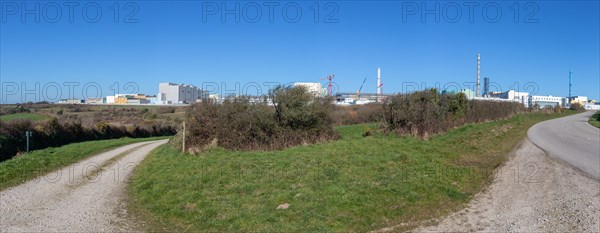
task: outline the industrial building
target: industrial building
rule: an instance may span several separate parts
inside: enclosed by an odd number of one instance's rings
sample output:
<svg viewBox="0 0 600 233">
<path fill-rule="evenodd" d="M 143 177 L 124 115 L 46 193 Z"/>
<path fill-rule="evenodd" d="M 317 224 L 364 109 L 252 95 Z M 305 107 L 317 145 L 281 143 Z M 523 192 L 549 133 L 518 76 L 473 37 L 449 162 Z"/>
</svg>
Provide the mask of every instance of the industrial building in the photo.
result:
<svg viewBox="0 0 600 233">
<path fill-rule="evenodd" d="M 536 107 L 540 108 L 553 107 L 565 107 L 565 98 L 563 97 L 558 97 L 552 96 L 548 95 L 550 96 L 528 96 L 528 102 L 526 106 L 527 107 Z"/>
<path fill-rule="evenodd" d="M 327 89 L 323 87 L 324 86 L 320 83 L 316 82 L 297 82 L 293 84 L 294 87 L 301 86 L 305 88 L 306 88 L 307 91 L 312 94 L 316 97 L 322 97 L 326 95 L 327 93 Z"/>
<path fill-rule="evenodd" d="M 583 104 L 584 109 L 589 110 L 600 110 L 600 102 L 589 102 L 584 105 Z"/>
<path fill-rule="evenodd" d="M 490 97 L 495 98 L 505 99 L 520 103 L 524 105 L 526 107 L 530 107 L 529 102 L 530 102 L 528 98 L 529 97 L 529 93 L 525 92 L 520 92 L 513 90 L 507 90 L 509 91 L 501 92 L 490 92 L 489 95 Z"/>
<path fill-rule="evenodd" d="M 79 99 L 62 99 L 57 102 L 59 104 L 82 104 L 83 102 L 83 100 Z"/>
<path fill-rule="evenodd" d="M 107 96 L 104 102 L 106 104 L 134 104 L 132 105 L 141 104 L 155 104 L 156 102 L 156 96 L 151 96 L 143 94 L 116 94 L 111 96 Z"/>
<path fill-rule="evenodd" d="M 572 104 L 578 103 L 583 106 L 584 105 L 588 103 L 588 98 L 585 96 L 570 96 L 572 97 L 567 97 L 567 102 L 569 105 Z"/>
<path fill-rule="evenodd" d="M 85 101 L 86 104 L 102 104 L 106 103 L 106 99 L 104 98 L 87 98 Z"/>
<path fill-rule="evenodd" d="M 459 93 L 463 93 L 468 99 L 473 99 L 474 97 L 478 97 L 474 91 L 470 89 L 461 89 L 457 92 Z"/>
<path fill-rule="evenodd" d="M 188 104 L 192 103 L 197 102 L 203 99 L 208 98 L 208 94 L 206 92 L 195 86 L 186 84 L 164 83 L 159 83 L 159 88 L 158 99 L 157 104 Z"/>
</svg>

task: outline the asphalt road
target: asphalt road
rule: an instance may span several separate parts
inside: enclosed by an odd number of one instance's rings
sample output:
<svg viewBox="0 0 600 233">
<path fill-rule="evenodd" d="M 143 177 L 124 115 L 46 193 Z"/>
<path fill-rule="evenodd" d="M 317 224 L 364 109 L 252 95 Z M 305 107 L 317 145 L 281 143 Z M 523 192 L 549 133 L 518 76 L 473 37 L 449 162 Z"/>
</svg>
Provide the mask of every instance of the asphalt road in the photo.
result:
<svg viewBox="0 0 600 233">
<path fill-rule="evenodd" d="M 592 111 L 582 113 L 573 115 L 566 117 L 545 121 L 537 124 L 530 128 L 528 132 L 529 139 L 552 156 L 560 159 L 574 166 L 590 175 L 596 179 L 600 179 L 600 129 L 590 125 L 587 120 L 595 113 Z"/>
</svg>

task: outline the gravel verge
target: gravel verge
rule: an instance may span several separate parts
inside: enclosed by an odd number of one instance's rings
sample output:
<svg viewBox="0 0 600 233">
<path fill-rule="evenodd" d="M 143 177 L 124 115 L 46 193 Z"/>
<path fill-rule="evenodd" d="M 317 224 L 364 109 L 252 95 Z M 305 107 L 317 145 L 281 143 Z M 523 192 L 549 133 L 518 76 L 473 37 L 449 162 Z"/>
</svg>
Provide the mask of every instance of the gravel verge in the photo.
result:
<svg viewBox="0 0 600 233">
<path fill-rule="evenodd" d="M 494 181 L 487 190 L 479 194 L 469 203 L 467 208 L 452 214 L 443 219 L 430 222 L 425 225 L 438 224 L 431 226 L 426 226 L 415 229 L 416 232 L 558 232 L 600 232 L 600 182 L 563 161 L 547 156 L 545 152 L 531 142 L 527 138 L 519 148 L 495 175 Z"/>
</svg>

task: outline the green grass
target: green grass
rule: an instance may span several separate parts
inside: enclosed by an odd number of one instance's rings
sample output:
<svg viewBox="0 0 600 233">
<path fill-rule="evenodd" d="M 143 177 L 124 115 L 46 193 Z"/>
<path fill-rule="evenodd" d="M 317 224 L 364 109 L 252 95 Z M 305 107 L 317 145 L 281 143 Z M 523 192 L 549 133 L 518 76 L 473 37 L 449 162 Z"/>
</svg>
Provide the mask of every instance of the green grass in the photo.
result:
<svg viewBox="0 0 600 233">
<path fill-rule="evenodd" d="M 162 139 L 167 137 L 154 137 L 152 138 L 128 138 L 105 140 L 91 141 L 69 144 L 64 146 L 33 151 L 24 155 L 17 157 L 11 159 L 0 163 L 0 191 L 22 183 L 81 160 L 93 155 L 124 145 L 138 142 Z"/>
<path fill-rule="evenodd" d="M 405 223 L 394 230 L 399 231 L 408 230 L 429 219 L 442 216 L 462 208 L 477 193 L 490 183 L 493 171 L 506 160 L 507 156 L 526 136 L 527 129 L 537 122 L 569 114 L 549 114 L 537 113 L 517 115 L 509 119 L 485 123 L 467 125 L 426 140 L 421 140 L 411 137 L 397 137 L 378 134 L 367 138 L 361 136 L 365 127 L 375 128 L 375 125 L 358 125 L 337 127 L 343 138 L 334 142 L 296 147 L 280 151 L 264 152 L 240 152 L 215 148 L 197 155 L 182 154 L 174 146 L 167 144 L 159 147 L 148 156 L 137 169 L 128 188 L 130 200 L 129 209 L 137 218 L 146 220 L 149 231 L 166 231 L 223 232 L 235 231 L 280 232 L 301 231 L 364 232 Z M 277 206 L 289 202 L 289 209 L 276 211 Z"/>
<path fill-rule="evenodd" d="M 0 120 L 6 121 L 10 121 L 20 119 L 28 119 L 32 121 L 42 121 L 48 119 L 48 117 L 44 115 L 33 113 L 16 113 L 12 114 L 0 116 Z"/>
<path fill-rule="evenodd" d="M 600 111 L 598 111 L 591 117 L 590 118 L 588 122 L 590 122 L 588 123 L 596 127 L 600 128 Z"/>
</svg>

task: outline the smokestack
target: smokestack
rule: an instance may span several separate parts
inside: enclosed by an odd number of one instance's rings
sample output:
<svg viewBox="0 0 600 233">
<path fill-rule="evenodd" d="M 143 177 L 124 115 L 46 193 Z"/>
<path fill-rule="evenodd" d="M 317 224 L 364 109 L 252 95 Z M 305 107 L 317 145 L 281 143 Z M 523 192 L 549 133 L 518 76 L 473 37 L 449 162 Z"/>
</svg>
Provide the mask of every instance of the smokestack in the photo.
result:
<svg viewBox="0 0 600 233">
<path fill-rule="evenodd" d="M 380 77 L 381 71 L 380 73 L 380 69 L 378 66 L 377 73 L 377 101 L 379 101 L 381 93 L 381 82 Z"/>
<path fill-rule="evenodd" d="M 484 90 L 483 96 L 486 97 L 488 96 L 490 91 L 489 92 L 489 88 L 490 82 L 489 84 L 489 79 L 488 77 L 484 77 L 484 86 L 483 90 Z"/>
<path fill-rule="evenodd" d="M 478 52 L 477 57 L 477 79 L 476 96 L 481 96 L 480 83 L 480 55 Z"/>
</svg>

